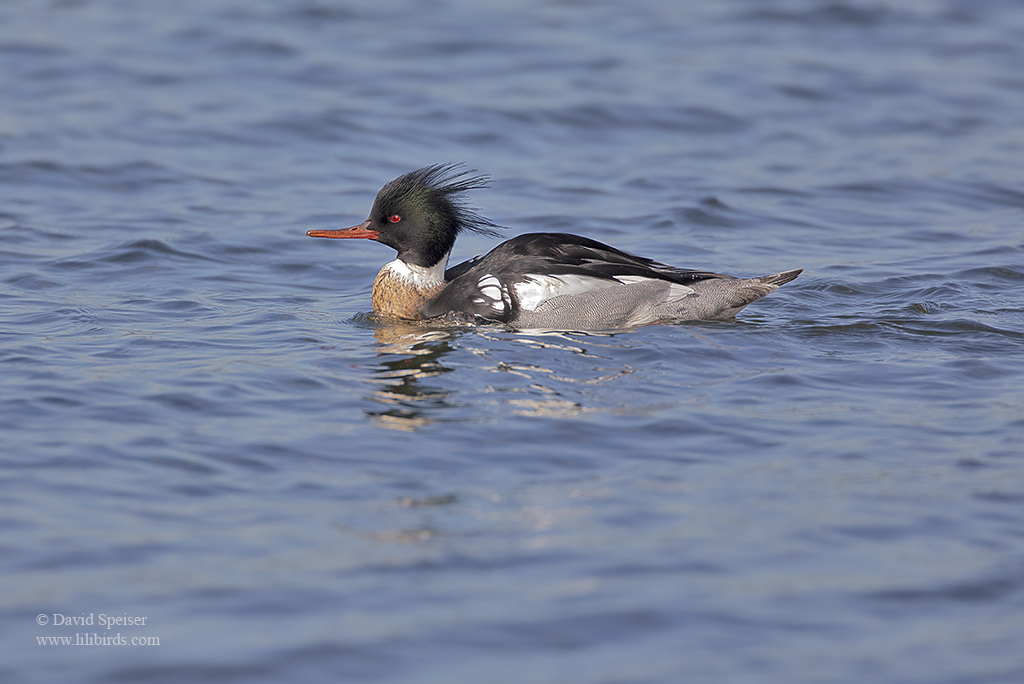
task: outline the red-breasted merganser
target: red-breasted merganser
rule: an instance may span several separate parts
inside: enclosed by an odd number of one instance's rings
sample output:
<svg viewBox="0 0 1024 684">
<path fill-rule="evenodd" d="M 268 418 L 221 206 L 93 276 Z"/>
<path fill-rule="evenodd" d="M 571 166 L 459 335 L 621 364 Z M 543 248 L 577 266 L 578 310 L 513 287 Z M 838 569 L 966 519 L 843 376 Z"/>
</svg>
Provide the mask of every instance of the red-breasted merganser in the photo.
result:
<svg viewBox="0 0 1024 684">
<path fill-rule="evenodd" d="M 606 331 L 648 324 L 703 319 L 726 319 L 800 275 L 802 269 L 749 279 L 675 267 L 629 254 L 589 238 L 559 233 L 524 234 L 508 240 L 487 253 L 447 269 L 447 263 L 457 236 L 463 229 L 497 237 L 496 225 L 463 204 L 462 194 L 469 190 L 487 187 L 490 178 L 463 170 L 461 164 L 438 164 L 410 172 L 386 184 L 377 195 L 369 216 L 362 224 L 343 230 L 309 230 L 309 237 L 373 239 L 397 250 L 398 258 L 384 266 L 375 279 L 372 292 L 373 309 L 379 313 L 416 321 L 438 317 L 505 324 L 511 328 L 568 331 Z"/>
</svg>

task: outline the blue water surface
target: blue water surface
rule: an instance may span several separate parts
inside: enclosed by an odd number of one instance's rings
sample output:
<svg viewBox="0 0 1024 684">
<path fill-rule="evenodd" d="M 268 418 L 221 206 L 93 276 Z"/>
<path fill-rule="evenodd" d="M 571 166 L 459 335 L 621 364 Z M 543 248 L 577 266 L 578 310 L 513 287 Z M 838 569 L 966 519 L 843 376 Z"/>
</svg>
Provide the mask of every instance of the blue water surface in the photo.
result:
<svg viewBox="0 0 1024 684">
<path fill-rule="evenodd" d="M 13 682 L 300 682 L 519 683 L 832 682 L 1010 683 L 1024 680 L 1024 5 L 1008 0 L 774 0 L 587 2 L 413 0 L 365 4 L 315 0 L 119 1 L 6 0 L 0 11 L 0 677 Z M 386 325 L 369 316 L 372 277 L 395 253 L 374 242 L 309 240 L 304 232 L 362 222 L 380 185 L 424 164 L 461 161 L 495 179 L 470 199 L 508 235 L 549 229 L 586 235 L 667 263 L 747 276 L 804 267 L 804 275 L 729 321 L 653 326 L 613 335 L 523 334 L 500 329 Z M 455 247 L 458 260 L 490 249 L 494 240 L 466 234 Z"/>
</svg>

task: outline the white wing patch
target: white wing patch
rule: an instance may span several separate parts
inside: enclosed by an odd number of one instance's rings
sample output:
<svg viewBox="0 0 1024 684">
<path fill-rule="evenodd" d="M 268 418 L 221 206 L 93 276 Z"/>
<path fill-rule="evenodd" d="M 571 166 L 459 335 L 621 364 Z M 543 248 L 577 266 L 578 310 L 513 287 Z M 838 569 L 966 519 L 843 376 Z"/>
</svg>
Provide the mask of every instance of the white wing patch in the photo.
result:
<svg viewBox="0 0 1024 684">
<path fill-rule="evenodd" d="M 609 279 L 576 275 L 548 275 L 526 274 L 521 282 L 515 283 L 513 287 L 521 309 L 527 311 L 533 311 L 546 301 L 554 297 L 565 295 L 576 295 L 599 289 L 644 284 L 650 284 L 662 287 L 668 285 L 668 291 L 662 303 L 674 302 L 696 293 L 691 287 L 675 283 L 667 283 L 663 280 L 641 276 L 623 275 Z M 638 294 L 638 304 L 645 296 L 650 297 L 651 293 Z"/>
<path fill-rule="evenodd" d="M 478 296 L 471 299 L 475 304 L 483 304 L 489 300 L 489 305 L 491 309 L 502 313 L 508 311 L 511 306 L 511 299 L 507 288 L 498 278 L 491 274 L 486 274 L 478 281 L 477 286 L 482 297 Z"/>
<path fill-rule="evenodd" d="M 694 294 L 696 291 L 692 288 L 688 286 L 676 283 L 668 283 L 668 292 L 664 300 L 664 303 L 674 302 Z M 614 276 L 615 279 L 624 284 L 656 283 L 661 284 L 666 282 L 659 279 L 654 279 L 642 276 L 636 276 L 624 275 L 622 276 Z"/>
<path fill-rule="evenodd" d="M 652 279 L 647 277 L 641 276 L 619 275 L 621 276 L 613 276 L 616 281 L 617 279 L 620 283 L 627 284 L 634 284 L 638 283 L 651 281 Z"/>
<path fill-rule="evenodd" d="M 615 281 L 596 277 L 564 274 L 556 276 L 550 275 L 526 274 L 521 282 L 514 283 L 513 287 L 521 309 L 528 311 L 533 311 L 545 301 L 558 296 L 579 294 L 592 290 L 612 287 L 618 285 Z"/>
<path fill-rule="evenodd" d="M 666 300 L 666 302 L 674 302 L 692 295 L 696 294 L 696 291 L 691 287 L 675 283 L 671 283 L 669 287 L 669 295 Z"/>
</svg>

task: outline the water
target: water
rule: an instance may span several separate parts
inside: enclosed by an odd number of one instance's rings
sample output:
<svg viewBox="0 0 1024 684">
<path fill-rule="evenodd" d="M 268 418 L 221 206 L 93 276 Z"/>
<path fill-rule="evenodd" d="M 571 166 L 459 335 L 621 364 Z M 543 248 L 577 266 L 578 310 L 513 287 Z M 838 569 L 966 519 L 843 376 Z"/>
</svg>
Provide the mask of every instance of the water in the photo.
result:
<svg viewBox="0 0 1024 684">
<path fill-rule="evenodd" d="M 1024 8 L 1012 2 L 745 1 L 705 3 L 390 2 L 371 9 L 310 0 L 164 3 L 8 1 L 0 5 L 0 386 L 3 476 L 0 671 L 9 681 L 766 682 L 1018 682 L 1024 679 L 1024 146 Z M 363 219 L 379 186 L 401 173 L 434 162 L 463 161 L 496 179 L 472 201 L 511 235 L 532 230 L 569 230 L 678 265 L 749 276 L 802 267 L 805 275 L 728 322 L 655 326 L 611 336 L 382 327 L 366 316 L 373 275 L 394 253 L 378 244 L 305 239 L 306 229 L 348 227 Z M 98 634 L 148 640 L 152 645 L 39 645 L 39 638 Z M 465 235 L 455 247 L 459 259 L 490 249 L 493 240 Z M 145 625 L 100 626 L 100 616 L 146 617 Z M 56 615 L 93 619 L 92 626 L 55 625 Z"/>
</svg>

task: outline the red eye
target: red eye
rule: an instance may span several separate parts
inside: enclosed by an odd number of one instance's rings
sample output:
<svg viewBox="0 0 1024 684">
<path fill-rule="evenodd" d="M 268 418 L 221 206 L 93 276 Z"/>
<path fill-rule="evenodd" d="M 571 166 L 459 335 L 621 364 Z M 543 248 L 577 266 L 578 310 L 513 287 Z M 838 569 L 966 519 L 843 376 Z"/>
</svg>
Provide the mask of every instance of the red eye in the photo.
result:
<svg viewBox="0 0 1024 684">
<path fill-rule="evenodd" d="M 401 219 L 400 215 L 396 214 L 394 214 L 389 217 L 390 222 L 393 223 L 398 223 Z"/>
</svg>

